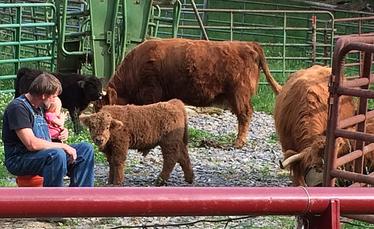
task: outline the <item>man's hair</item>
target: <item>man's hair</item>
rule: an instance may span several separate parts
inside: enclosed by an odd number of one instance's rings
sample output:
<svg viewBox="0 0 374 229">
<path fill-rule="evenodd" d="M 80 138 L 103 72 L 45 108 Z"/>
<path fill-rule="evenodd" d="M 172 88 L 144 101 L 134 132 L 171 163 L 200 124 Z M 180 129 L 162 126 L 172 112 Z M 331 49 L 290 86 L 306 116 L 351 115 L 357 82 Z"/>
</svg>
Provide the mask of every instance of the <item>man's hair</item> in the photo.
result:
<svg viewBox="0 0 374 229">
<path fill-rule="evenodd" d="M 48 73 L 44 72 L 35 78 L 31 84 L 28 91 L 31 95 L 41 95 L 45 94 L 46 95 L 61 94 L 62 90 L 62 87 L 60 81 L 54 76 Z"/>
</svg>

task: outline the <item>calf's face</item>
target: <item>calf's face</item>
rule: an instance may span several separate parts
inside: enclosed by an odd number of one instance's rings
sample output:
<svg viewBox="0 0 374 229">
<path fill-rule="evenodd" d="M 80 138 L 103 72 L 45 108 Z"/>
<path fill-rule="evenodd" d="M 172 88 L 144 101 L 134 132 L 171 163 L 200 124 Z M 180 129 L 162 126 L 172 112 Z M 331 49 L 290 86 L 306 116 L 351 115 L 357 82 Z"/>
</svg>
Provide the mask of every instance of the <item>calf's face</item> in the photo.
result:
<svg viewBox="0 0 374 229">
<path fill-rule="evenodd" d="M 113 131 L 114 130 L 124 125 L 123 124 L 120 120 L 113 119 L 110 113 L 104 112 L 99 112 L 91 115 L 82 115 L 80 116 L 80 120 L 83 124 L 89 128 L 90 134 L 93 141 L 99 148 L 102 151 L 105 147 L 111 135 L 111 130 Z"/>
<path fill-rule="evenodd" d="M 102 98 L 102 84 L 100 80 L 100 79 L 97 78 L 92 76 L 93 77 L 86 77 L 85 79 L 78 82 L 80 87 L 82 88 L 84 92 L 85 98 L 88 101 L 94 101 L 98 100 Z"/>
</svg>

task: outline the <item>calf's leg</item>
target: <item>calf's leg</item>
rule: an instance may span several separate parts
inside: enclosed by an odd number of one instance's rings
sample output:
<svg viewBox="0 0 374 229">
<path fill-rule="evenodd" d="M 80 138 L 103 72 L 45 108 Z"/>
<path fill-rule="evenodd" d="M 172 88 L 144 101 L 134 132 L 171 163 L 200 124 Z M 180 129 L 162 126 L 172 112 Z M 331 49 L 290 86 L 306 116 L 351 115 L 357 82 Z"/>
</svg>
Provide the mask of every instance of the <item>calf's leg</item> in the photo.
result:
<svg viewBox="0 0 374 229">
<path fill-rule="evenodd" d="M 170 175 L 176 164 L 178 159 L 178 155 L 175 154 L 179 152 L 177 143 L 172 145 L 170 144 L 166 146 L 161 146 L 161 148 L 163 159 L 163 165 L 162 170 L 158 178 L 155 182 L 157 186 L 161 186 L 166 185 L 167 180 L 169 179 Z"/>
<path fill-rule="evenodd" d="M 180 153 L 178 162 L 181 166 L 184 173 L 184 175 L 185 181 L 191 184 L 193 183 L 194 175 L 188 152 L 188 146 L 182 143 L 180 145 L 181 153 Z"/>
<path fill-rule="evenodd" d="M 108 184 L 113 184 L 114 170 L 111 154 L 111 152 L 109 151 L 107 152 L 105 152 L 106 157 L 109 164 L 109 171 L 108 180 Z"/>
<path fill-rule="evenodd" d="M 125 161 L 127 157 L 128 149 L 128 147 L 124 147 L 116 146 L 117 147 L 113 147 L 112 156 L 112 165 L 111 165 L 113 176 L 113 184 L 116 185 L 122 185 L 124 181 L 124 175 Z"/>
</svg>

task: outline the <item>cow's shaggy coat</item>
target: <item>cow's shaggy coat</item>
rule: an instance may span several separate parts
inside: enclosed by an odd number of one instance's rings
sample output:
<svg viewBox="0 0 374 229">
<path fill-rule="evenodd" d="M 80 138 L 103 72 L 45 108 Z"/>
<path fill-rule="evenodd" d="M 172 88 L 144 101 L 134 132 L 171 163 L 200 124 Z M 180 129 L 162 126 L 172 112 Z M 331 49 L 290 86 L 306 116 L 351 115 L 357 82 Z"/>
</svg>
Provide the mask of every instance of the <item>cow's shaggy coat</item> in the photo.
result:
<svg viewBox="0 0 374 229">
<path fill-rule="evenodd" d="M 295 156 L 289 165 L 294 185 L 307 185 L 304 178 L 311 168 L 322 168 L 324 150 L 326 143 L 325 132 L 327 127 L 328 105 L 328 100 L 329 96 L 328 87 L 329 78 L 331 74 L 331 68 L 316 65 L 306 69 L 300 70 L 290 75 L 276 99 L 274 115 L 276 131 L 279 137 L 285 159 Z M 351 97 L 343 96 L 340 100 L 339 120 L 353 116 L 355 111 L 355 107 Z M 347 140 L 339 138 L 337 144 L 339 154 L 346 153 L 349 151 L 349 145 Z"/>
<path fill-rule="evenodd" d="M 156 184 L 161 185 L 165 184 L 177 162 L 181 165 L 184 175 L 186 181 L 192 184 L 194 175 L 188 153 L 187 119 L 187 115 L 183 104 L 180 100 L 174 99 L 167 102 L 162 102 L 154 104 L 141 106 L 131 105 L 122 106 L 118 105 L 109 105 L 105 106 L 97 113 L 87 116 L 80 116 L 81 121 L 89 128 L 92 139 L 102 152 L 104 152 L 110 165 L 109 182 L 111 184 L 119 185 L 123 183 L 124 177 L 124 165 L 128 153 L 128 149 L 136 149 L 142 152 L 145 156 L 149 150 L 159 145 L 161 148 L 163 159 L 163 167 Z"/>
<path fill-rule="evenodd" d="M 275 81 L 271 75 L 261 46 L 255 42 L 185 40 L 187 39 L 167 39 L 163 40 L 149 40 L 136 47 L 126 56 L 109 81 L 106 90 L 107 94 L 97 107 L 108 104 L 149 104 L 161 101 L 166 101 L 173 98 L 177 98 L 190 105 L 197 106 L 205 106 L 218 105 L 230 108 L 237 117 L 238 121 L 238 135 L 235 143 L 235 147 L 241 147 L 245 144 L 248 130 L 253 111 L 251 100 L 257 89 L 261 69 L 263 69 L 267 80 L 275 93 L 281 91 L 281 86 Z"/>
</svg>

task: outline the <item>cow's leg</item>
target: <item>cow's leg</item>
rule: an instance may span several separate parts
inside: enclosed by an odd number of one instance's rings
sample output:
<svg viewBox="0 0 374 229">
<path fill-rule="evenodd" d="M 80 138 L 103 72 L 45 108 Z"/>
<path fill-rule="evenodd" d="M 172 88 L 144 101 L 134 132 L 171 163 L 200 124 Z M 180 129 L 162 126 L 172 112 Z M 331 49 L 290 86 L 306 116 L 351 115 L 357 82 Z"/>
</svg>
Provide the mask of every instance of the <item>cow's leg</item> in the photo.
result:
<svg viewBox="0 0 374 229">
<path fill-rule="evenodd" d="M 78 134 L 80 131 L 79 116 L 80 112 L 79 108 L 70 108 L 68 109 L 73 125 L 73 129 L 75 134 Z"/>
<path fill-rule="evenodd" d="M 242 90 L 238 89 L 234 92 L 236 93 L 230 101 L 231 105 L 231 108 L 233 112 L 237 117 L 238 121 L 238 134 L 235 143 L 235 147 L 238 148 L 242 148 L 246 142 L 247 140 L 247 136 L 249 129 L 249 125 L 252 117 L 253 111 L 253 109 L 250 97 L 248 93 L 249 92 L 245 92 Z"/>
<path fill-rule="evenodd" d="M 167 180 L 169 179 L 170 175 L 176 164 L 178 159 L 179 159 L 179 153 L 178 144 L 173 144 L 161 145 L 161 149 L 163 158 L 163 165 L 162 170 L 158 178 L 155 182 L 157 186 L 161 186 L 166 185 Z"/>
<path fill-rule="evenodd" d="M 194 176 L 192 167 L 188 152 L 188 146 L 182 143 L 180 145 L 181 152 L 178 162 L 181 166 L 184 173 L 184 177 L 186 182 L 191 183 L 193 183 Z"/>
</svg>

